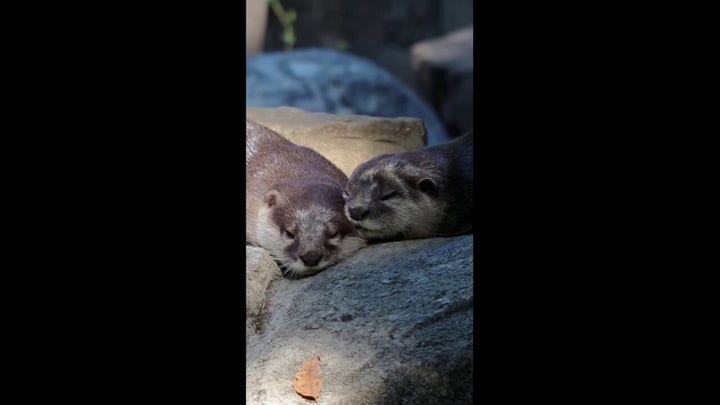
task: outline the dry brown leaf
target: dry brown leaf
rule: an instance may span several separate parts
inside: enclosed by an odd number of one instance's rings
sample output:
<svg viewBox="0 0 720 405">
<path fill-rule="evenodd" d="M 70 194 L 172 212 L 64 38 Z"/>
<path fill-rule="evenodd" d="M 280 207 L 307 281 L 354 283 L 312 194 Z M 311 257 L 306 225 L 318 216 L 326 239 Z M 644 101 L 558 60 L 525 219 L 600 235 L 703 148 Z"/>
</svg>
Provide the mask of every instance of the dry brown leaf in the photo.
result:
<svg viewBox="0 0 720 405">
<path fill-rule="evenodd" d="M 321 388 L 320 371 L 320 356 L 316 356 L 305 361 L 298 371 L 293 382 L 293 387 L 297 393 L 303 397 L 316 400 L 319 397 Z"/>
</svg>

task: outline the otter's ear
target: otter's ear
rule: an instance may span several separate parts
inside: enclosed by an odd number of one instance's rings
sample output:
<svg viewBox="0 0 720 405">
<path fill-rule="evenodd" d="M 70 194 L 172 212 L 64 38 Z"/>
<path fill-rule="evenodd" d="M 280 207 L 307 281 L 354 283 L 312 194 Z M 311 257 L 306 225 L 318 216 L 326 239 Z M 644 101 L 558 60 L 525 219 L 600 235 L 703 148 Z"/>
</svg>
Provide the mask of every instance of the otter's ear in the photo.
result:
<svg viewBox="0 0 720 405">
<path fill-rule="evenodd" d="M 437 196 L 438 192 L 436 183 L 430 178 L 421 178 L 416 184 L 416 186 L 421 192 L 431 196 Z"/>
<path fill-rule="evenodd" d="M 280 203 L 280 197 L 281 197 L 279 192 L 275 190 L 270 190 L 270 191 L 266 193 L 264 200 L 268 207 L 272 207 Z"/>
</svg>

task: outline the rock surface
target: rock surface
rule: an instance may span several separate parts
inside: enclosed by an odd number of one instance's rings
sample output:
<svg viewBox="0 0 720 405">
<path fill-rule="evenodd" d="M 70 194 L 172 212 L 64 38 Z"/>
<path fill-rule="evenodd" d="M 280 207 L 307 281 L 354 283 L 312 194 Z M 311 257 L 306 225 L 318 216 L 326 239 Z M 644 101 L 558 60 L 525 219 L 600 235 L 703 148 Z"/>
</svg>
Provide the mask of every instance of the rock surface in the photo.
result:
<svg viewBox="0 0 720 405">
<path fill-rule="evenodd" d="M 343 116 L 309 112 L 290 107 L 267 108 L 255 107 L 246 107 L 246 117 L 277 132 L 292 142 L 314 149 L 333 163 L 349 177 L 356 166 L 380 154 L 404 152 L 421 148 L 426 144 L 425 128 L 420 120 L 412 118 L 387 118 L 356 115 Z"/>
<path fill-rule="evenodd" d="M 442 37 L 430 39 L 419 42 L 412 46 L 411 51 L 412 64 L 420 94 L 427 100 L 431 100 L 431 104 L 439 114 L 452 136 L 457 136 L 473 128 L 473 27 L 471 26 L 450 33 Z"/>
<path fill-rule="evenodd" d="M 433 145 L 447 141 L 449 136 L 433 109 L 424 102 L 418 95 L 376 64 L 366 59 L 350 54 L 322 48 L 311 48 L 288 52 L 269 52 L 246 57 L 246 105 L 257 107 L 278 107 L 283 106 L 296 107 L 308 111 L 347 115 L 351 114 L 378 117 L 410 117 L 422 120 L 427 131 L 427 145 Z"/>
<path fill-rule="evenodd" d="M 278 279 L 269 288 L 269 305 L 261 333 L 248 336 L 246 348 L 246 402 L 250 404 L 308 404 L 293 391 L 292 382 L 297 369 L 306 359 L 320 355 L 322 388 L 317 404 L 382 404 L 386 403 L 443 404 L 472 403 L 473 339 L 473 235 L 376 244 L 366 247 L 347 260 L 314 276 L 299 280 Z"/>
<path fill-rule="evenodd" d="M 266 250 L 258 247 L 250 246 L 246 246 L 246 337 L 253 335 L 260 329 L 261 325 L 259 316 L 266 304 L 266 291 L 271 281 L 281 277 L 281 273 L 278 267 L 268 254 Z"/>
</svg>

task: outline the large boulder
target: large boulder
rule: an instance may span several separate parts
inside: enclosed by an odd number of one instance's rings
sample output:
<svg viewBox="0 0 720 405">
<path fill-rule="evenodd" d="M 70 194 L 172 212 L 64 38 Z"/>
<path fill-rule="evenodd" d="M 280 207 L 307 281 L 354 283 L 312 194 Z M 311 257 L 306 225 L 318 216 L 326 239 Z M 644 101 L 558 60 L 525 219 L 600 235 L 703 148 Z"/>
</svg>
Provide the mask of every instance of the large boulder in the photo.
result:
<svg viewBox="0 0 720 405">
<path fill-rule="evenodd" d="M 269 310 L 266 314 L 261 332 L 249 333 L 246 346 L 246 404 L 303 404 L 308 403 L 294 392 L 292 384 L 295 374 L 302 363 L 316 355 L 320 356 L 322 388 L 318 403 L 347 404 L 409 403 L 416 404 L 440 404 L 473 403 L 473 235 L 405 241 L 369 245 L 346 260 L 314 276 L 298 280 L 279 279 L 271 284 L 268 293 Z"/>
<path fill-rule="evenodd" d="M 278 107 L 283 106 L 296 107 L 308 111 L 347 115 L 353 114 L 380 117 L 410 117 L 422 120 L 427 131 L 427 144 L 432 145 L 447 141 L 449 136 L 434 111 L 420 97 L 385 70 L 369 60 L 347 53 L 321 48 L 310 48 L 289 52 L 270 52 L 246 57 L 246 105 L 257 107 Z"/>
<path fill-rule="evenodd" d="M 328 159 L 349 177 L 356 166 L 380 154 L 404 152 L 421 148 L 427 143 L 425 129 L 420 119 L 400 117 L 396 118 L 373 117 L 357 115 L 342 116 L 323 113 L 314 113 L 291 107 L 266 108 L 258 107 L 246 107 L 246 117 L 273 130 L 293 142 L 313 149 Z"/>
</svg>

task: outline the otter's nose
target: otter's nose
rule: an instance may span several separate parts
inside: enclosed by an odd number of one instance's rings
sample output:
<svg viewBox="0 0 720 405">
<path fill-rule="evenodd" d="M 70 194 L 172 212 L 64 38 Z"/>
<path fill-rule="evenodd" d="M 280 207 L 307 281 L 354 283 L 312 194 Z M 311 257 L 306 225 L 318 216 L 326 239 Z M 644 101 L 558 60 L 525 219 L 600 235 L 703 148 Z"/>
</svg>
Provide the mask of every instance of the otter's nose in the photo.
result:
<svg viewBox="0 0 720 405">
<path fill-rule="evenodd" d="M 323 255 L 313 251 L 312 251 L 300 256 L 301 259 L 306 266 L 313 266 L 317 265 L 320 261 L 322 259 Z"/>
<path fill-rule="evenodd" d="M 348 210 L 351 219 L 358 221 L 361 220 L 366 217 L 369 211 L 365 208 L 360 206 L 356 207 L 350 207 Z"/>
</svg>

